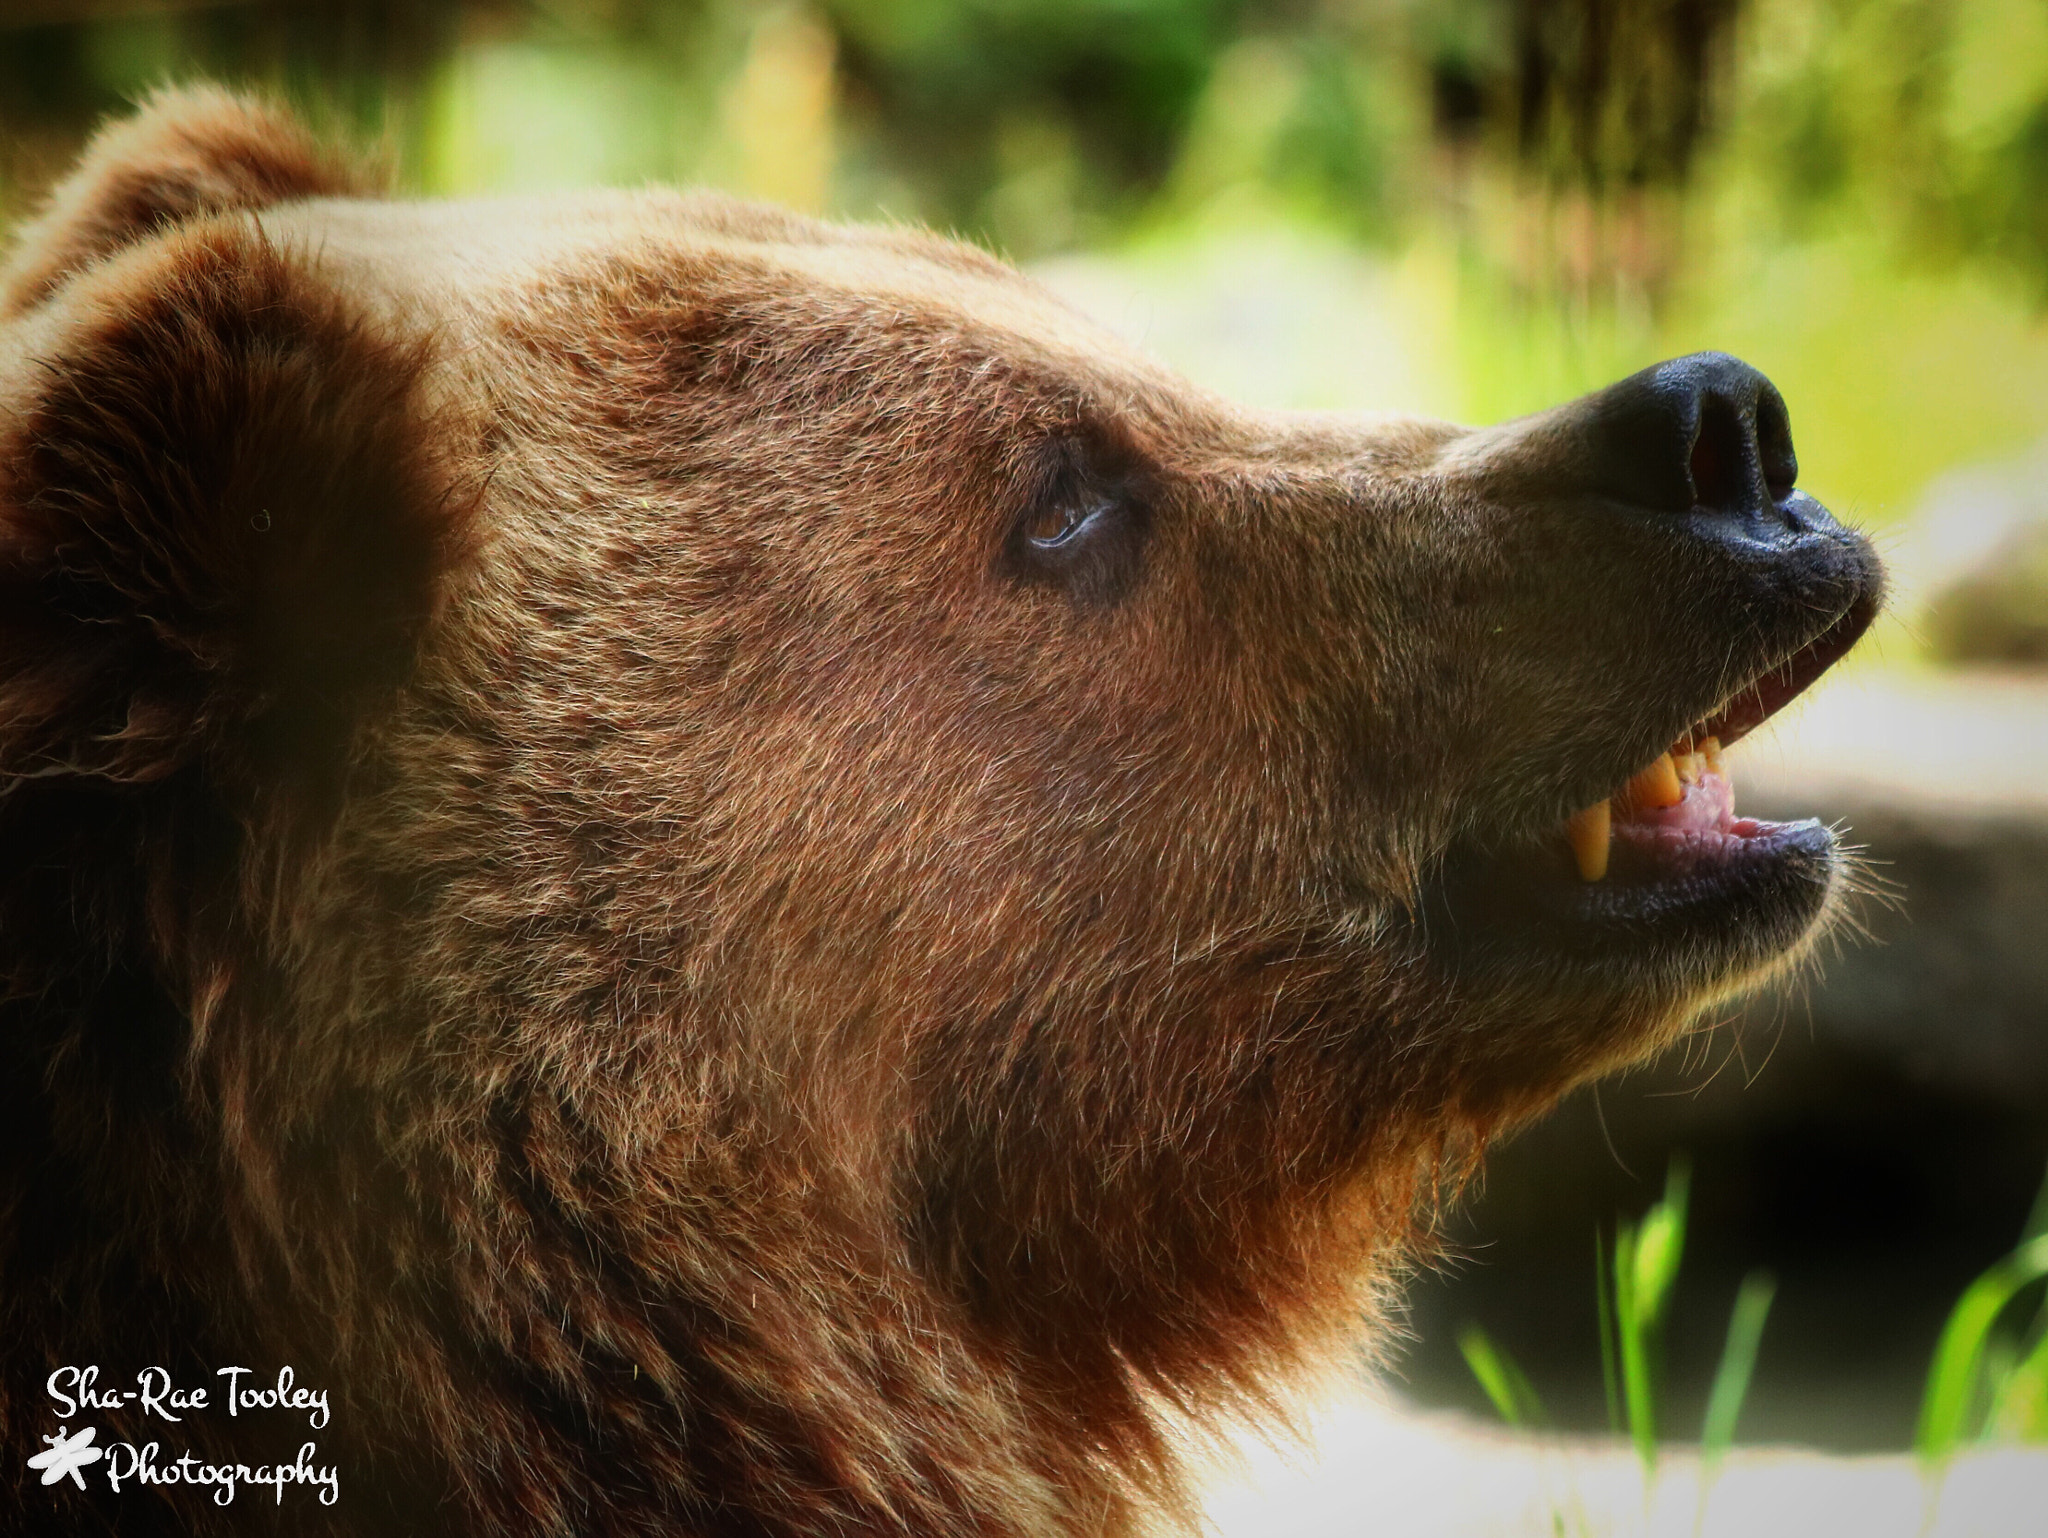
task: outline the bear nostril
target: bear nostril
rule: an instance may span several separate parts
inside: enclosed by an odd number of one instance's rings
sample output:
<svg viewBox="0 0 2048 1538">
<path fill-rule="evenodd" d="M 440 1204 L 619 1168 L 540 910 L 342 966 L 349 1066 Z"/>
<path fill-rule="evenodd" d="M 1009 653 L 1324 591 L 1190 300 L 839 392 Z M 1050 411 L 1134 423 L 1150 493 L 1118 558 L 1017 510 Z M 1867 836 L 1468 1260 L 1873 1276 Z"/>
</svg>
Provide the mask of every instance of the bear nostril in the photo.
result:
<svg viewBox="0 0 2048 1538">
<path fill-rule="evenodd" d="M 1798 471 L 1783 397 L 1760 372 L 1728 355 L 1702 352 L 1654 366 L 1559 410 L 1544 421 L 1544 442 L 1560 451 L 1544 463 L 1554 493 L 1576 490 L 1608 497 L 1648 512 L 1685 514 L 1696 510 L 1741 519 L 1781 520 Z"/>
<path fill-rule="evenodd" d="M 1720 395 L 1705 395 L 1700 402 L 1700 424 L 1690 453 L 1688 465 L 1696 505 L 1719 511 L 1738 511 L 1750 504 L 1753 492 L 1751 477 L 1752 453 L 1748 425 L 1735 405 Z"/>
<path fill-rule="evenodd" d="M 1798 467 L 1790 430 L 1788 413 L 1782 398 L 1775 389 L 1765 384 L 1756 407 L 1756 433 L 1764 481 L 1771 501 L 1780 501 L 1792 491 L 1797 479 Z"/>
</svg>

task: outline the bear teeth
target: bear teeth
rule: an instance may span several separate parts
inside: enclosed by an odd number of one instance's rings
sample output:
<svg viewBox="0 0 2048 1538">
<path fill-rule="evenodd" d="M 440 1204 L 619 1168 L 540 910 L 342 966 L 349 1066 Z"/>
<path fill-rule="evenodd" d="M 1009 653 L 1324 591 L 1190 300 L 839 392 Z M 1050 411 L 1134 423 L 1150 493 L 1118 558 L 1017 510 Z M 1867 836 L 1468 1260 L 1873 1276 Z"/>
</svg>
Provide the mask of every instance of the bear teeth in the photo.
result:
<svg viewBox="0 0 2048 1538">
<path fill-rule="evenodd" d="M 1682 804 L 1688 786 L 1701 786 L 1709 774 L 1720 778 L 1732 790 L 1720 741 L 1715 736 L 1667 751 L 1633 776 L 1617 795 L 1584 808 L 1567 820 L 1565 830 L 1580 877 L 1587 882 L 1598 882 L 1607 876 L 1616 801 L 1624 812 L 1665 810 Z"/>
<path fill-rule="evenodd" d="M 1632 777 L 1621 793 L 1622 799 L 1632 808 L 1660 809 L 1678 804 L 1683 798 L 1683 785 L 1671 751 L 1667 751 Z"/>
<path fill-rule="evenodd" d="M 1573 815 L 1565 826 L 1579 872 L 1583 880 L 1593 882 L 1601 880 L 1607 872 L 1611 840 L 1611 805 L 1604 799 Z"/>
</svg>

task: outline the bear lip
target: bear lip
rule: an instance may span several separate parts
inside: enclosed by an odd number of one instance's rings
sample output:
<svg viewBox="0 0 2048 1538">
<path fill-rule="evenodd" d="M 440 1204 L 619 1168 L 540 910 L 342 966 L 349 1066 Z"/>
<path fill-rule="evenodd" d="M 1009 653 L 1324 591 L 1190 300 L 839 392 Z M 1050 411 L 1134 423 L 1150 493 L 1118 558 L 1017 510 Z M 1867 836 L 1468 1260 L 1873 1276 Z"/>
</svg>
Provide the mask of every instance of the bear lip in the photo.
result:
<svg viewBox="0 0 2048 1538">
<path fill-rule="evenodd" d="M 1800 650 L 1735 693 L 1720 709 L 1696 724 L 1678 739 L 1673 749 L 1686 752 L 1697 751 L 1710 737 L 1727 747 L 1757 728 L 1796 698 L 1846 654 L 1864 634 L 1881 608 L 1881 594 L 1874 589 L 1861 592 L 1827 630 Z"/>
<path fill-rule="evenodd" d="M 1470 838 L 1456 842 L 1424 885 L 1419 913 L 1428 947 L 1460 972 L 1502 974 L 1524 981 L 1545 977 L 1569 990 L 1681 997 L 1772 966 L 1797 949 L 1824 917 L 1843 860 L 1834 831 L 1815 819 L 1779 822 L 1736 815 L 1731 777 L 1719 757 L 1720 746 L 1746 735 L 1787 705 L 1852 648 L 1879 611 L 1882 588 L 1872 580 L 1834 614 L 1819 635 L 1756 674 L 1713 711 L 1679 733 L 1668 750 L 1588 810 L 1612 814 L 1604 833 L 1611 864 L 1589 880 L 1569 832 L 1555 823 L 1509 840 Z"/>
<path fill-rule="evenodd" d="M 1583 881 L 1651 882 L 1691 876 L 1719 860 L 1735 858 L 1742 844 L 1792 825 L 1735 816 L 1733 781 L 1721 757 L 1724 748 L 1753 731 L 1795 699 L 1851 649 L 1878 613 L 1878 592 L 1861 592 L 1819 636 L 1733 693 L 1724 705 L 1679 734 L 1670 747 L 1611 794 L 1567 819 L 1563 836 Z"/>
<path fill-rule="evenodd" d="M 1421 913 L 1425 942 L 1457 972 L 1542 983 L 1546 991 L 1680 998 L 1773 965 L 1798 947 L 1823 917 L 1842 859 L 1834 832 L 1813 818 L 1789 823 L 1737 818 L 1733 831 L 1626 822 L 1616 825 L 1612 876 L 1599 882 L 1582 880 L 1561 840 L 1506 850 L 1468 844 L 1452 850 L 1424 890 Z"/>
</svg>

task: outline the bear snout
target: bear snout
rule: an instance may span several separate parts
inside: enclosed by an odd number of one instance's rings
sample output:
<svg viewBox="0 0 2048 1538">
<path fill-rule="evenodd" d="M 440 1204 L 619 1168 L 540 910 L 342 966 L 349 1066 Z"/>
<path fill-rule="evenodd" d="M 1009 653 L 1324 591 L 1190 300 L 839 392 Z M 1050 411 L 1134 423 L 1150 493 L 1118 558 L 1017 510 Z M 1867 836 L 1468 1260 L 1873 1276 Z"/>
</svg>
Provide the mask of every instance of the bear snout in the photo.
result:
<svg viewBox="0 0 2048 1538">
<path fill-rule="evenodd" d="M 1460 452 L 1499 494 L 1512 499 L 1595 500 L 1647 514 L 1678 518 L 1699 512 L 1751 524 L 1760 535 L 1773 525 L 1796 531 L 1810 514 L 1793 505 L 1798 468 L 1786 403 L 1763 373 L 1728 354 L 1708 352 L 1667 360 L 1562 406 L 1476 435 Z"/>
</svg>

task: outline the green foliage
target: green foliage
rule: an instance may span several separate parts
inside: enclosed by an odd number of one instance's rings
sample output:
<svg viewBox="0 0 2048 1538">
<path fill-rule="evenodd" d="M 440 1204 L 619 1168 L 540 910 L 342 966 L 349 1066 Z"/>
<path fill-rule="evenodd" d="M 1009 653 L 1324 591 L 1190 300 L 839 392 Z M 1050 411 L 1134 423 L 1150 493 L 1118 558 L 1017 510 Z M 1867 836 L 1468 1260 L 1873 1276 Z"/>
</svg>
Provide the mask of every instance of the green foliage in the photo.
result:
<svg viewBox="0 0 2048 1538">
<path fill-rule="evenodd" d="M 1602 1236 L 1596 1227 L 1595 1236 L 1595 1279 L 1599 1341 L 1604 1395 L 1609 1432 L 1619 1434 L 1624 1424 L 1620 1368 L 1616 1344 L 1617 1326 L 1612 1284 L 1612 1273 Z"/>
<path fill-rule="evenodd" d="M 1637 1225 L 1618 1224 L 1613 1241 L 1609 1316 L 1613 1333 L 1612 1359 L 1618 1363 L 1622 1409 L 1630 1437 L 1646 1470 L 1654 1467 L 1658 1447 L 1657 1406 L 1663 1372 L 1662 1350 L 1664 1322 L 1683 1252 L 1690 1168 L 1682 1158 L 1674 1158 L 1667 1171 L 1666 1192 Z M 1603 1362 L 1611 1349 L 1603 1344 Z"/>
<path fill-rule="evenodd" d="M 1228 0 L 876 0 L 830 0 L 822 9 L 840 38 L 843 66 L 855 99 L 898 159 L 922 164 L 942 213 L 974 223 L 985 193 L 1005 176 L 1003 141 L 1023 122 L 1057 123 L 1105 194 L 1118 198 L 1157 184 L 1166 176 L 1216 57 L 1235 31 L 1239 6 Z"/>
<path fill-rule="evenodd" d="M 1984 1273 L 1965 1290 L 1946 1321 L 1931 1364 L 1915 1438 L 1915 1450 L 1927 1463 L 1941 1463 L 1972 1439 L 2032 1441 L 2048 1436 L 2048 1304 L 2028 1309 L 2013 1306 L 2048 1274 L 2048 1235 L 2036 1235 Z"/>
<path fill-rule="evenodd" d="M 1703 1418 L 1700 1447 L 1703 1461 L 1711 1471 L 1733 1444 L 1738 1418 L 1752 1378 L 1764 1328 L 1777 1285 L 1769 1273 L 1754 1271 L 1744 1278 L 1735 1302 Z"/>
<path fill-rule="evenodd" d="M 1663 1333 L 1684 1251 L 1690 1182 L 1688 1161 L 1676 1156 L 1668 1168 L 1664 1194 L 1636 1224 L 1618 1223 L 1611 1250 L 1595 1235 L 1595 1272 L 1602 1364 L 1610 1429 L 1628 1432 L 1647 1476 L 1654 1473 L 1658 1455 Z M 1711 1471 L 1732 1444 L 1739 1415 L 1747 1394 L 1776 1284 L 1768 1275 L 1753 1271 L 1739 1289 L 1706 1406 L 1700 1443 L 1703 1460 Z M 1507 1423 L 1519 1427 L 1549 1424 L 1535 1391 L 1512 1358 L 1477 1325 L 1468 1323 L 1459 1333 L 1458 1344 L 1477 1381 Z"/>
<path fill-rule="evenodd" d="M 1664 1330 L 1683 1256 L 1688 1216 L 1690 1169 L 1684 1157 L 1675 1157 L 1668 1168 L 1664 1194 L 1638 1222 L 1617 1224 L 1611 1249 L 1595 1234 L 1595 1276 L 1602 1366 L 1610 1430 L 1628 1432 L 1647 1476 L 1654 1473 L 1658 1455 Z M 1752 1272 L 1738 1291 L 1704 1414 L 1700 1445 L 1703 1460 L 1711 1471 L 1732 1444 L 1741 1409 L 1747 1395 L 1776 1284 L 1766 1273 Z M 1459 1331 L 1458 1345 L 1477 1381 L 1506 1423 L 1519 1427 L 1549 1425 L 1538 1395 L 1512 1357 L 1474 1322 Z"/>
<path fill-rule="evenodd" d="M 1468 1323 L 1458 1334 L 1457 1343 L 1471 1371 L 1505 1422 L 1518 1428 L 1547 1426 L 1549 1421 L 1539 1398 L 1519 1365 L 1476 1323 Z"/>
<path fill-rule="evenodd" d="M 1971 1283 L 1950 1312 L 1931 1361 L 1914 1448 L 1924 1463 L 1936 1468 L 1971 1442 L 2048 1443 L 2048 1180 L 2044 1182 L 2018 1247 Z M 1647 1476 L 1654 1475 L 1659 1450 L 1663 1331 L 1685 1244 L 1690 1168 L 1679 1156 L 1668 1167 L 1665 1193 L 1636 1224 L 1617 1223 L 1611 1250 L 1595 1236 L 1595 1271 L 1602 1367 L 1611 1431 L 1628 1433 Z M 1777 1283 L 1766 1272 L 1750 1272 L 1738 1290 L 1703 1416 L 1699 1448 L 1708 1477 L 1734 1444 L 1738 1420 L 1751 1383 Z M 1457 1336 L 1460 1349 L 1480 1386 L 1507 1424 L 1522 1427 L 1549 1425 L 1536 1391 L 1509 1354 L 1475 1323 L 1468 1323 Z"/>
<path fill-rule="evenodd" d="M 1727 170 L 1768 187 L 1786 230 L 1800 234 L 1847 221 L 1881 233 L 1902 252 L 1920 260 L 1978 262 L 2014 271 L 2048 301 L 2048 10 L 2033 0 L 1784 0 L 1757 8 L 1736 71 L 1737 97 Z"/>
<path fill-rule="evenodd" d="M 1482 257 L 1529 280 L 1526 213 L 1488 209 L 1510 182 L 1625 208 L 1644 188 L 1688 186 L 1708 204 L 1730 194 L 1793 240 L 1851 227 L 1879 233 L 1910 257 L 1983 263 L 2022 275 L 2048 301 L 2048 11 L 2035 0 L 1705 0 L 1607 0 L 1532 6 L 1517 0 L 1434 0 L 1402 5 L 1306 6 L 1272 0 L 554 0 L 342 0 L 318 6 L 169 5 L 112 9 L 78 0 L 71 22 L 0 23 L 0 130 L 74 133 L 161 78 L 201 72 L 278 88 L 391 144 L 415 175 L 527 184 L 540 172 L 485 142 L 428 153 L 421 139 L 450 134 L 449 91 L 485 97 L 471 126 L 488 135 L 513 120 L 512 98 L 550 125 L 546 154 L 566 180 L 715 176 L 723 165 L 721 108 L 757 28 L 799 14 L 829 32 L 835 52 L 837 198 L 999 238 L 1022 254 L 1110 234 L 1184 205 L 1191 185 L 1213 195 L 1250 182 L 1284 205 L 1372 239 L 1401 240 L 1453 215 Z M 1653 269 L 1631 275 L 1660 297 L 1687 247 L 1636 231 L 1620 241 Z M 1242 53 L 1267 73 L 1247 113 Z M 62 0 L 44 0 L 37 15 L 62 18 Z"/>
</svg>

